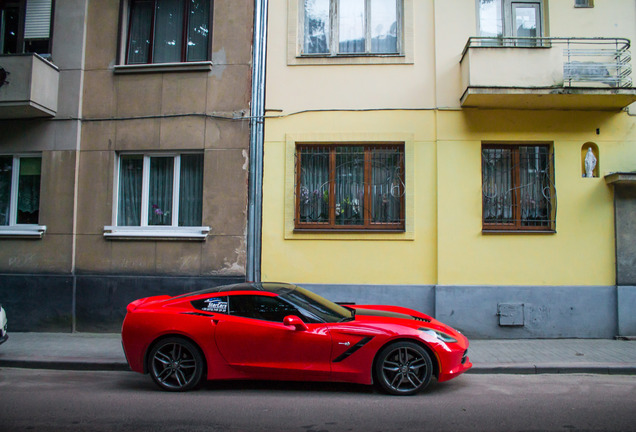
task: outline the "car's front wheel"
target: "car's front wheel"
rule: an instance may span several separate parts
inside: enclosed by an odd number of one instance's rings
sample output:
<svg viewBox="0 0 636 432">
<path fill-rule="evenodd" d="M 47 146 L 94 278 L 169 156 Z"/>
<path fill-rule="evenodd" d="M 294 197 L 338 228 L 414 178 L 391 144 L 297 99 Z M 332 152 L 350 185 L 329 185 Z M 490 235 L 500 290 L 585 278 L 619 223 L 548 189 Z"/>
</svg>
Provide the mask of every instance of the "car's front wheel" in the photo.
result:
<svg viewBox="0 0 636 432">
<path fill-rule="evenodd" d="M 177 337 L 170 337 L 162 340 L 155 345 L 150 352 L 148 358 L 148 370 L 153 380 L 160 388 L 170 391 L 185 391 L 193 389 L 200 383 L 203 376 L 204 366 L 204 360 L 198 348 L 191 342 L 183 338 Z"/>
<path fill-rule="evenodd" d="M 375 368 L 377 383 L 381 389 L 391 394 L 398 395 L 413 395 L 425 389 L 429 384 L 431 380 L 433 371 L 431 358 L 427 351 L 419 345 L 408 341 L 399 341 L 386 346 L 379 354 L 375 364 Z"/>
</svg>

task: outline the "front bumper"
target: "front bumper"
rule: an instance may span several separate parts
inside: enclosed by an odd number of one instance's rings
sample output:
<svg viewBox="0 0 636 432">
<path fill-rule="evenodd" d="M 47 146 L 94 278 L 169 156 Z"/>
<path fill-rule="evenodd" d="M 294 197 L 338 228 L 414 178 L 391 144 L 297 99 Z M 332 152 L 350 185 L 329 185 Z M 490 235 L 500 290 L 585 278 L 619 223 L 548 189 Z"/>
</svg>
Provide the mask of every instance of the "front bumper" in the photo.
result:
<svg viewBox="0 0 636 432">
<path fill-rule="evenodd" d="M 443 367 L 438 377 L 438 382 L 447 381 L 460 375 L 468 370 L 473 366 L 468 355 L 468 351 L 467 349 L 462 352 L 457 353 L 460 355 L 455 356 L 448 365 L 451 368 Z"/>
</svg>

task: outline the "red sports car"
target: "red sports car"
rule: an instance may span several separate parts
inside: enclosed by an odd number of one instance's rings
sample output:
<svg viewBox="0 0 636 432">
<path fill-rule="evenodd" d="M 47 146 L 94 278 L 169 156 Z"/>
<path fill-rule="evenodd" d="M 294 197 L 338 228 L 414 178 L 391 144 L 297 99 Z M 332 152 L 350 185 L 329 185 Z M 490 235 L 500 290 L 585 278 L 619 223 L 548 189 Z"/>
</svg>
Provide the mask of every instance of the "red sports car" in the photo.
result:
<svg viewBox="0 0 636 432">
<path fill-rule="evenodd" d="M 434 375 L 440 382 L 454 378 L 473 366 L 467 356 L 468 340 L 461 333 L 422 313 L 402 307 L 374 305 L 336 304 L 298 286 L 279 283 L 246 283 L 212 288 L 175 297 L 159 296 L 140 299 L 129 304 L 122 330 L 123 347 L 131 370 L 150 374 L 158 386 L 168 391 L 185 391 L 195 387 L 203 380 L 231 380 L 250 379 L 351 382 L 369 385 L 375 383 L 384 391 L 398 395 L 412 395 L 426 388 Z"/>
</svg>

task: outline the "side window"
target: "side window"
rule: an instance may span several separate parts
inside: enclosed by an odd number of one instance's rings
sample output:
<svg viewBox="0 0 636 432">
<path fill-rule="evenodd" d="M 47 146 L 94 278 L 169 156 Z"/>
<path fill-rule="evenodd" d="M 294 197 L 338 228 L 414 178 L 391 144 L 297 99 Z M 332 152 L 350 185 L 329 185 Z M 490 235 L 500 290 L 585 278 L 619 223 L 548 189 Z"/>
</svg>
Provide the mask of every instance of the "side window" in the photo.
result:
<svg viewBox="0 0 636 432">
<path fill-rule="evenodd" d="M 275 297 L 271 297 L 258 295 L 235 295 L 229 297 L 229 314 L 234 315 L 268 321 L 283 322 L 284 317 L 290 315 L 300 315 L 297 309 L 291 305 Z"/>
<path fill-rule="evenodd" d="M 193 301 L 191 303 L 193 307 L 199 310 L 207 312 L 222 313 L 227 313 L 228 307 L 228 303 L 227 296 L 223 296 L 219 297 L 215 297 Z"/>
</svg>

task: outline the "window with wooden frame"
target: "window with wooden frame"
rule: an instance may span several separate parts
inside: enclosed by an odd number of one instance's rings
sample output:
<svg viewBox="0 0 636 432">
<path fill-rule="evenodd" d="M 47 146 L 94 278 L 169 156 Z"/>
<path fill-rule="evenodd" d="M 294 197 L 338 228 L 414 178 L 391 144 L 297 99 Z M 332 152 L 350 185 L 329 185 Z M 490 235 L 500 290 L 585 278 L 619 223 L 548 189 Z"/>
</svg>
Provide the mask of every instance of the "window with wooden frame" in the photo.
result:
<svg viewBox="0 0 636 432">
<path fill-rule="evenodd" d="M 304 144 L 296 146 L 295 213 L 295 230 L 350 230 L 403 231 L 405 226 L 405 201 L 404 144 L 361 144 L 355 145 L 333 144 Z"/>
<path fill-rule="evenodd" d="M 147 64 L 209 61 L 210 54 L 212 0 L 128 0 L 128 22 L 126 46 L 126 64 Z"/>
<path fill-rule="evenodd" d="M 482 149 L 482 186 L 483 198 L 482 211 L 484 231 L 534 231 L 553 232 L 556 228 L 556 191 L 554 181 L 554 156 L 550 145 L 503 145 L 483 144 Z"/>
</svg>

